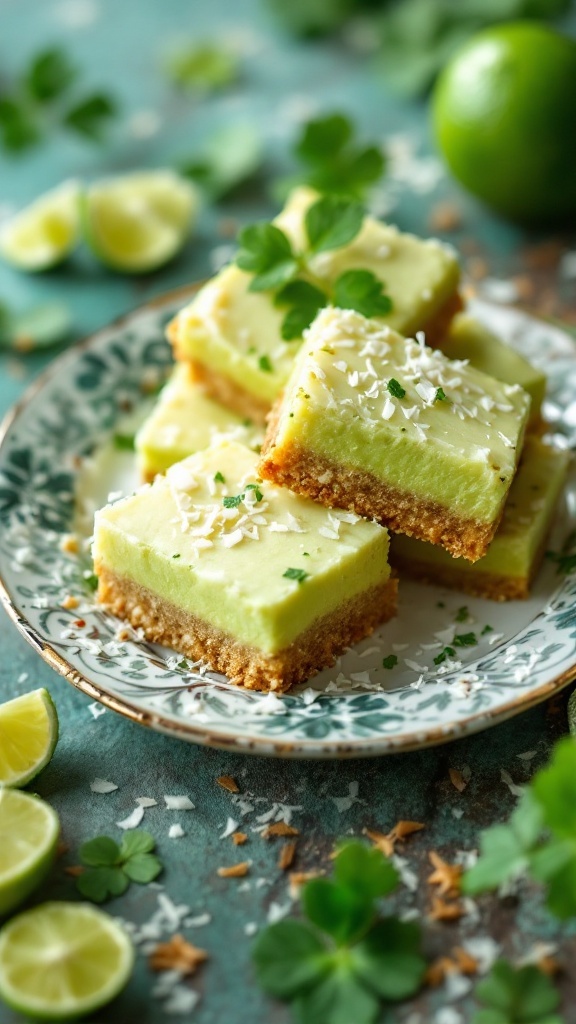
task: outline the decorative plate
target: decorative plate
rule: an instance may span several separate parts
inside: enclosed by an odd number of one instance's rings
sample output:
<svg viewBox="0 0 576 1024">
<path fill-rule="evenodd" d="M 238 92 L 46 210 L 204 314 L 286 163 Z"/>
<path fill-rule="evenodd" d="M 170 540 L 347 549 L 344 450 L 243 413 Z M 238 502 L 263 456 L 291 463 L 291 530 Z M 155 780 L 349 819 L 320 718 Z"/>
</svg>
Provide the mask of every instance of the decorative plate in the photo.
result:
<svg viewBox="0 0 576 1024">
<path fill-rule="evenodd" d="M 340 658 L 336 666 L 283 697 L 242 691 L 215 674 L 141 638 L 94 605 L 89 548 L 92 512 L 114 491 L 130 490 L 136 484 L 133 453 L 116 449 L 112 436 L 132 430 L 134 417 L 143 416 L 149 393 L 169 372 L 170 352 L 163 333 L 166 322 L 185 299 L 181 292 L 143 308 L 74 347 L 56 360 L 5 419 L 0 440 L 0 592 L 10 616 L 35 649 L 74 685 L 104 705 L 156 730 L 194 742 L 241 751 L 295 757 L 337 757 L 381 754 L 431 745 L 484 728 L 534 705 L 576 678 L 576 575 L 558 575 L 556 563 L 546 560 L 530 599 L 501 605 L 402 580 L 398 618 Z M 477 302 L 475 313 L 547 372 L 550 382 L 545 411 L 556 442 L 568 448 L 576 439 L 576 353 L 570 337 L 561 330 L 509 309 Z M 570 551 L 570 532 L 576 491 L 571 477 L 548 546 Z M 458 648 L 458 658 L 434 662 L 456 633 L 473 634 L 471 645 Z M 85 532 L 79 555 L 69 552 L 63 535 Z M 75 608 L 63 608 L 69 594 L 81 600 Z M 391 670 L 382 665 L 393 654 L 398 661 Z"/>
</svg>

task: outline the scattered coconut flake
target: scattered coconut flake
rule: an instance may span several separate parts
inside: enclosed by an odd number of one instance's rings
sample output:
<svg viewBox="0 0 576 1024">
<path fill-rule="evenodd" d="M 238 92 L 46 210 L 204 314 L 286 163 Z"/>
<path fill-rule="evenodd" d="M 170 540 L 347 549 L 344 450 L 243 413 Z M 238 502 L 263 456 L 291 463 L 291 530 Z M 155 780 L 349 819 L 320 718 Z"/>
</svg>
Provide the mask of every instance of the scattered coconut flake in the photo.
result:
<svg viewBox="0 0 576 1024">
<path fill-rule="evenodd" d="M 212 918 L 209 913 L 205 912 L 203 914 L 191 917 L 186 918 L 183 923 L 187 927 L 202 927 L 207 925 L 211 922 Z"/>
<path fill-rule="evenodd" d="M 525 762 L 529 762 L 536 756 L 537 752 L 535 749 L 531 751 L 527 751 L 516 755 L 517 758 Z"/>
<path fill-rule="evenodd" d="M 354 803 L 359 803 L 361 802 L 358 797 L 359 787 L 359 783 L 356 781 L 352 781 L 348 786 L 348 795 L 341 797 L 330 797 L 340 814 L 350 810 Z"/>
<path fill-rule="evenodd" d="M 128 817 L 121 821 L 116 822 L 118 827 L 124 830 L 129 830 L 137 828 L 141 822 L 144 816 L 144 808 L 139 805 L 132 812 Z"/>
<path fill-rule="evenodd" d="M 92 792 L 100 794 L 106 794 L 118 790 L 119 786 L 114 783 L 100 778 L 96 778 L 90 784 L 90 788 Z"/>
<path fill-rule="evenodd" d="M 182 811 L 195 809 L 195 806 L 187 796 L 183 795 L 170 796 L 165 794 L 164 799 L 167 809 L 174 810 L 178 810 Z"/>
<path fill-rule="evenodd" d="M 509 772 L 501 768 L 500 773 L 501 780 L 508 786 L 512 795 L 519 797 L 523 795 L 525 788 L 515 783 Z"/>
<path fill-rule="evenodd" d="M 239 822 L 230 817 L 228 817 L 226 826 L 219 838 L 221 839 L 225 839 L 235 833 L 238 827 Z"/>
<path fill-rule="evenodd" d="M 464 1019 L 461 1012 L 452 1007 L 445 1006 L 437 1010 L 434 1015 L 433 1020 L 434 1024 L 463 1024 Z"/>
<path fill-rule="evenodd" d="M 88 709 L 95 720 L 106 712 L 106 708 L 98 702 L 94 702 L 88 705 Z"/>
<path fill-rule="evenodd" d="M 179 984 L 174 987 L 171 994 L 163 1004 L 163 1008 L 166 1013 L 174 1015 L 183 1015 L 191 1013 L 199 1002 L 199 994 L 194 990 L 181 984 Z"/>
<path fill-rule="evenodd" d="M 292 908 L 292 902 L 290 901 L 285 904 L 280 904 L 276 902 L 272 901 L 268 909 L 267 918 L 268 923 L 272 924 L 282 919 L 289 914 Z"/>
<path fill-rule="evenodd" d="M 157 801 L 153 798 L 145 797 L 141 797 L 136 799 L 136 803 L 145 809 L 150 807 L 157 806 Z"/>
<path fill-rule="evenodd" d="M 168 837 L 172 839 L 182 838 L 186 834 L 182 827 L 179 823 L 175 823 L 170 826 L 168 833 Z"/>
<path fill-rule="evenodd" d="M 255 922 L 247 922 L 244 926 L 244 932 L 247 937 L 252 937 L 257 933 L 258 929 L 258 924 Z"/>
</svg>

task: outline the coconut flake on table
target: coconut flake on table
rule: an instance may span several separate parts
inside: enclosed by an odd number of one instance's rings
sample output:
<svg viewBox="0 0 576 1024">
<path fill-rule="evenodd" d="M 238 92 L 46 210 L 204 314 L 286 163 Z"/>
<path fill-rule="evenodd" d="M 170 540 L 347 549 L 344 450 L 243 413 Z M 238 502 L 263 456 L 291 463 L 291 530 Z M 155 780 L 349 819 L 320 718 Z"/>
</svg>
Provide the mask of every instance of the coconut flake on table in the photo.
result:
<svg viewBox="0 0 576 1024">
<path fill-rule="evenodd" d="M 137 828 L 141 822 L 144 816 L 144 809 L 142 806 L 138 805 L 131 813 L 130 815 L 121 821 L 116 822 L 118 827 L 124 830 L 129 830 Z"/>
<path fill-rule="evenodd" d="M 339 814 L 349 811 L 354 804 L 363 802 L 358 798 L 359 784 L 357 781 L 351 781 L 348 786 L 348 795 L 343 797 L 331 796 L 329 798 L 335 805 Z"/>
<path fill-rule="evenodd" d="M 507 770 L 501 768 L 500 773 L 501 779 L 508 787 L 513 796 L 521 797 L 524 793 L 524 787 L 516 784 Z"/>
<path fill-rule="evenodd" d="M 239 822 L 229 816 L 224 830 L 221 834 L 219 838 L 221 839 L 225 839 L 232 835 L 238 828 Z"/>
<path fill-rule="evenodd" d="M 195 805 L 191 801 L 188 796 L 182 795 L 164 795 L 164 799 L 167 809 L 172 810 L 178 810 L 183 811 L 195 809 Z"/>
<path fill-rule="evenodd" d="M 172 839 L 176 839 L 181 838 L 186 834 L 180 823 L 176 823 L 171 825 L 168 831 L 168 837 Z"/>
<path fill-rule="evenodd" d="M 274 901 L 271 902 L 267 914 L 267 921 L 269 924 L 273 924 L 281 920 L 291 912 L 292 908 L 292 902 L 291 900 L 284 904 L 280 904 Z"/>
<path fill-rule="evenodd" d="M 205 912 L 205 913 L 191 917 L 186 918 L 183 923 L 187 927 L 203 927 L 207 925 L 212 922 L 212 917 L 209 913 Z"/>
<path fill-rule="evenodd" d="M 150 808 L 157 805 L 157 801 L 153 798 L 145 797 L 136 798 L 136 803 L 140 806 L 144 808 Z"/>
<path fill-rule="evenodd" d="M 107 709 L 102 705 L 98 702 L 94 702 L 88 705 L 88 709 L 95 720 L 105 713 Z"/>
<path fill-rule="evenodd" d="M 112 782 L 99 778 L 95 778 L 90 784 L 91 791 L 98 794 L 108 794 L 119 789 L 118 785 Z"/>
</svg>

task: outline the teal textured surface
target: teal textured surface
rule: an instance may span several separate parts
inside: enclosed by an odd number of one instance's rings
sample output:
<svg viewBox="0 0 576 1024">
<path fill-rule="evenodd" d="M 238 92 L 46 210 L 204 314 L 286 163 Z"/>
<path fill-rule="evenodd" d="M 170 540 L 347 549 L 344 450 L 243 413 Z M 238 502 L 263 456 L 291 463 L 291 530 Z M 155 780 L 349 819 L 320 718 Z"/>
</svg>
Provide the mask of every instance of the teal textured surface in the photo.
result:
<svg viewBox="0 0 576 1024">
<path fill-rule="evenodd" d="M 249 961 L 250 931 L 291 908 L 286 876 L 277 869 L 278 842 L 266 842 L 254 831 L 277 804 L 294 806 L 293 821 L 300 831 L 296 870 L 325 866 L 335 838 L 367 827 L 387 832 L 399 818 L 425 822 L 426 829 L 410 840 L 405 853 L 420 882 L 415 894 L 403 889 L 402 905 L 430 908 L 428 850 L 437 849 L 450 861 L 457 850 L 474 848 L 480 828 L 505 816 L 515 801 L 500 771 L 522 784 L 545 759 L 553 739 L 567 728 L 563 697 L 555 708 L 540 707 L 490 731 L 443 748 L 376 761 L 328 763 L 294 763 L 242 757 L 190 746 L 155 734 L 95 706 L 48 667 L 0 613 L 0 700 L 45 684 L 57 703 L 62 732 L 54 759 L 34 786 L 61 814 L 64 841 L 70 846 L 37 898 L 74 898 L 74 880 L 62 868 L 78 863 L 79 844 L 101 832 L 120 838 L 118 825 L 144 796 L 158 801 L 145 812 L 143 823 L 156 837 L 165 870 L 159 881 L 165 889 L 133 885 L 126 895 L 105 905 L 112 914 L 140 925 L 155 913 L 160 895 L 189 908 L 178 926 L 166 928 L 163 938 L 179 930 L 211 956 L 188 986 L 201 996 L 196 1008 L 176 1013 L 167 998 L 152 993 L 158 981 L 140 954 L 134 976 L 125 994 L 91 1024 L 161 1024 L 179 1018 L 205 1024 L 285 1024 L 289 1010 L 266 999 L 255 986 Z M 285 154 L 300 116 L 341 108 L 353 114 L 370 139 L 396 136 L 394 165 L 386 198 L 396 201 L 390 217 L 404 229 L 426 233 L 431 207 L 440 200 L 458 198 L 464 224 L 449 240 L 473 236 L 503 274 L 511 273 L 527 236 L 489 214 L 444 177 L 430 147 L 426 107 L 393 98 L 366 58 L 352 55 L 336 42 L 296 42 L 283 34 L 263 3 L 253 0 L 213 0 L 207 6 L 195 0 L 45 0 L 0 0 L 0 52 L 5 69 L 11 73 L 38 47 L 62 41 L 79 60 L 87 86 L 105 86 L 117 94 L 123 110 L 104 148 L 58 135 L 24 158 L 0 154 L 1 204 L 18 206 L 67 177 L 91 178 L 144 166 L 164 166 L 194 154 L 218 124 L 246 121 L 264 132 L 269 163 L 286 170 Z M 18 309 L 56 298 L 72 306 L 76 336 L 80 338 L 151 297 L 210 274 L 221 247 L 229 245 L 227 221 L 245 222 L 274 212 L 275 204 L 262 190 L 254 189 L 222 207 L 203 210 L 197 231 L 177 260 L 161 272 L 143 279 L 118 277 L 98 265 L 89 254 L 76 254 L 68 266 L 35 279 L 0 265 L 0 296 Z M 576 942 L 569 929 L 555 932 L 535 895 L 527 890 L 517 904 L 483 901 L 478 926 L 429 925 L 426 943 L 430 956 L 449 951 L 462 934 L 493 934 L 509 954 L 518 954 L 539 939 L 552 940 L 562 933 L 567 964 L 574 960 Z M 161 53 L 185 36 L 207 39 L 226 37 L 241 53 L 242 75 L 235 89 L 201 100 L 175 95 L 158 70 Z M 0 412 L 6 411 L 50 357 L 2 355 L 0 359 Z M 448 998 L 441 988 L 418 999 L 409 1009 L 428 1022 Z M 218 878 L 216 868 L 245 859 L 253 861 L 246 880 Z M 247 803 L 241 805 L 215 782 L 220 775 L 235 777 Z M 223 834 L 230 816 L 250 838 L 238 849 Z M 470 783 L 461 795 L 450 782 L 449 768 L 470 769 Z M 187 794 L 195 810 L 167 810 L 164 795 Z M 119 788 L 108 794 L 93 793 L 89 784 L 97 778 L 113 781 Z M 576 981 L 568 976 L 563 981 L 566 1002 L 574 1013 Z M 0 1006 L 0 1024 L 16 1024 L 22 1018 Z M 168 829 L 177 822 L 185 830 L 182 839 L 168 838 Z M 468 999 L 457 1005 L 463 1022 L 472 1016 Z M 410 1010 L 403 1006 L 391 1019 L 406 1020 Z M 184 924 L 208 914 L 206 924 Z M 530 750 L 533 759 L 517 758 Z"/>
</svg>

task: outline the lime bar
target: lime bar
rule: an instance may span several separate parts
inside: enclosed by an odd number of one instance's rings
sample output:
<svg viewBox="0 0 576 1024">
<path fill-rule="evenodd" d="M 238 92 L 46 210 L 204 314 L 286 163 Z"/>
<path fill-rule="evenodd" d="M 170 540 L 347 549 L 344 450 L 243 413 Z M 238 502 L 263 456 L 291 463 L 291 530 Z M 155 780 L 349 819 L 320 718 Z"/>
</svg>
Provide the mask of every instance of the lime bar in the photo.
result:
<svg viewBox="0 0 576 1024">
<path fill-rule="evenodd" d="M 400 570 L 427 582 L 449 586 L 474 595 L 501 601 L 528 597 L 531 584 L 539 568 L 559 495 L 565 479 L 569 458 L 566 452 L 550 448 L 534 437 L 527 437 L 519 469 L 512 484 L 501 524 L 485 556 L 475 564 L 452 558 L 439 547 L 398 535 L 393 537 L 391 543 L 391 559 Z"/>
<path fill-rule="evenodd" d="M 376 625 L 395 614 L 396 582 L 389 577 L 387 530 L 350 513 L 334 512 L 259 479 L 256 455 L 240 444 L 222 443 L 172 466 L 164 477 L 157 477 L 153 484 L 95 514 L 94 561 L 99 580 L 98 598 L 111 612 L 143 629 L 149 640 L 165 644 L 194 659 L 202 659 L 236 683 L 251 689 L 282 691 L 333 662 L 343 648 L 370 634 Z"/>
<path fill-rule="evenodd" d="M 153 410 L 138 432 L 135 443 L 142 479 L 151 481 L 157 473 L 163 473 L 171 465 L 223 439 L 235 440 L 252 448 L 259 448 L 263 438 L 263 430 L 249 421 L 243 420 L 233 412 L 207 397 L 202 387 L 193 380 L 190 367 L 185 363 L 176 367 L 170 380 L 162 391 Z"/>
<path fill-rule="evenodd" d="M 450 553 L 474 561 L 483 556 L 496 530 L 517 465 L 531 398 L 518 386 L 505 385 L 469 366 L 466 361 L 450 361 L 439 351 L 426 347 L 423 340 L 407 340 L 391 330 L 354 312 L 328 308 L 319 313 L 298 356 L 282 400 L 278 402 L 267 433 L 260 470 L 264 477 L 331 506 L 346 508 L 375 519 L 396 531 L 444 546 Z"/>
<path fill-rule="evenodd" d="M 274 307 L 272 293 L 249 291 L 250 276 L 232 264 L 210 281 L 180 313 L 168 328 L 177 359 L 191 361 L 215 397 L 245 415 L 262 421 L 288 377 L 301 341 L 282 341 L 281 324 L 286 311 Z M 344 271 L 360 268 L 371 271 L 383 282 L 392 302 L 392 311 L 381 321 L 406 334 L 423 328 L 437 339 L 444 333 L 453 314 L 461 306 L 458 294 L 459 268 L 453 251 L 436 240 L 424 241 L 366 216 L 361 232 L 353 242 L 337 250 L 318 254 L 310 263 L 319 280 L 331 284 Z M 286 207 L 274 222 L 288 235 L 297 251 L 304 247 L 304 214 L 318 195 L 308 189 L 297 189 L 291 196 Z"/>
<path fill-rule="evenodd" d="M 440 344 L 442 351 L 451 359 L 468 359 L 472 366 L 507 384 L 519 384 L 532 398 L 530 424 L 537 425 L 540 421 L 540 411 L 546 388 L 546 376 L 512 347 L 502 341 L 480 322 L 466 312 L 454 317 L 447 334 Z"/>
</svg>

